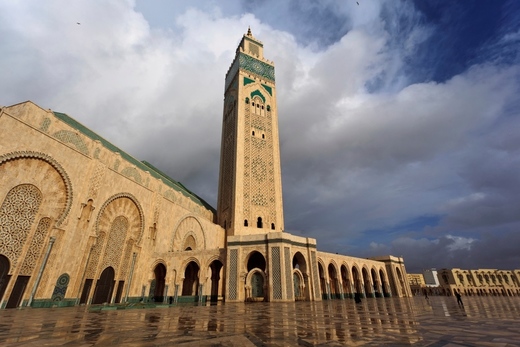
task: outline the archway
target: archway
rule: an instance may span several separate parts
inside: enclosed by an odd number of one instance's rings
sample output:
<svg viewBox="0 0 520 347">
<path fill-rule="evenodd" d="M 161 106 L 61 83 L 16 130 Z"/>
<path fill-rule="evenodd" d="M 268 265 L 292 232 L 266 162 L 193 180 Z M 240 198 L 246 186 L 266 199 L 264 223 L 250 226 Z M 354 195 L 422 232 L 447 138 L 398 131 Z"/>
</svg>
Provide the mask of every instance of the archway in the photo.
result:
<svg viewBox="0 0 520 347">
<path fill-rule="evenodd" d="M 160 263 L 155 267 L 154 272 L 155 278 L 155 282 L 154 301 L 157 302 L 164 302 L 165 296 L 164 298 L 165 284 L 166 268 L 164 264 Z"/>
<path fill-rule="evenodd" d="M 8 258 L 3 255 L 0 254 L 0 301 L 1 301 L 5 292 L 5 290 L 9 282 L 11 276 L 9 275 L 10 265 Z"/>
<path fill-rule="evenodd" d="M 341 265 L 341 271 L 340 269 L 343 288 L 343 292 L 345 296 L 353 298 L 353 295 L 351 287 L 351 282 L 349 276 L 347 267 L 345 265 Z"/>
<path fill-rule="evenodd" d="M 335 267 L 331 262 L 328 267 L 328 273 L 330 288 L 330 295 L 332 299 L 336 299 L 340 298 L 339 283 L 337 276 L 337 272 Z"/>
<path fill-rule="evenodd" d="M 186 266 L 184 277 L 182 292 L 182 296 L 197 296 L 198 294 L 199 277 L 198 276 L 200 268 L 196 262 L 192 261 Z"/>
<path fill-rule="evenodd" d="M 251 279 L 251 297 L 254 299 L 260 298 L 264 298 L 265 297 L 264 288 L 264 278 L 262 274 L 258 271 L 256 271 L 252 274 Z"/>
<path fill-rule="evenodd" d="M 296 252 L 293 257 L 292 263 L 293 267 L 293 283 L 295 296 L 295 300 L 310 300 L 310 295 L 308 281 L 307 267 L 305 258 L 301 252 Z"/>
<path fill-rule="evenodd" d="M 371 282 L 370 277 L 366 268 L 362 268 L 362 273 L 364 285 L 365 286 L 364 288 L 366 296 L 367 297 L 374 297 L 374 294 L 371 286 Z"/>
<path fill-rule="evenodd" d="M 389 297 L 390 295 L 390 293 L 387 286 L 388 285 L 386 279 L 385 275 L 382 269 L 379 272 L 379 274 L 384 298 L 385 297 Z"/>
<path fill-rule="evenodd" d="M 248 272 L 255 268 L 258 268 L 265 272 L 266 268 L 266 261 L 264 257 L 261 253 L 257 251 L 252 251 L 254 252 L 251 252 L 248 258 L 247 267 Z"/>
<path fill-rule="evenodd" d="M 359 296 L 362 297 L 364 296 L 360 278 L 360 275 L 358 270 L 354 265 L 352 268 L 352 273 L 354 284 L 354 289 L 355 293 L 354 294 Z"/>
<path fill-rule="evenodd" d="M 376 273 L 375 269 L 371 269 L 371 274 L 373 286 L 373 290 L 375 294 L 375 297 L 381 297 L 383 296 L 381 292 L 380 293 L 380 288 L 377 274 Z"/>
<path fill-rule="evenodd" d="M 99 280 L 97 281 L 92 302 L 92 304 L 110 303 L 110 298 L 111 300 L 114 284 L 114 279 L 115 273 L 113 267 L 107 267 L 102 272 Z"/>
<path fill-rule="evenodd" d="M 211 296 L 210 301 L 214 302 L 218 301 L 219 291 L 220 276 L 220 272 L 223 266 L 222 262 L 218 260 L 214 260 L 210 265 L 211 273 Z"/>
</svg>

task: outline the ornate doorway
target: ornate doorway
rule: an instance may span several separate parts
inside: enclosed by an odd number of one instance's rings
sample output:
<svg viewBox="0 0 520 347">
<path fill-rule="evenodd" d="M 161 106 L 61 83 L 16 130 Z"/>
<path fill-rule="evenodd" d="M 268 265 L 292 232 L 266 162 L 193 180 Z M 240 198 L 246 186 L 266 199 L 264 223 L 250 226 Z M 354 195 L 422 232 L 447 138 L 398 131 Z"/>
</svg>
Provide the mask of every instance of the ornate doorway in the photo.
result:
<svg viewBox="0 0 520 347">
<path fill-rule="evenodd" d="M 102 273 L 99 280 L 97 281 L 93 299 L 92 304 L 110 303 L 110 299 L 111 299 L 114 286 L 114 277 L 115 275 L 113 267 L 107 267 Z"/>
<path fill-rule="evenodd" d="M 264 280 L 262 274 L 258 272 L 254 272 L 251 278 L 251 294 L 253 298 L 263 298 L 264 296 Z"/>
<path fill-rule="evenodd" d="M 164 302 L 165 281 L 166 271 L 166 267 L 161 263 L 160 263 L 154 268 L 155 282 L 154 299 L 155 302 Z"/>
</svg>

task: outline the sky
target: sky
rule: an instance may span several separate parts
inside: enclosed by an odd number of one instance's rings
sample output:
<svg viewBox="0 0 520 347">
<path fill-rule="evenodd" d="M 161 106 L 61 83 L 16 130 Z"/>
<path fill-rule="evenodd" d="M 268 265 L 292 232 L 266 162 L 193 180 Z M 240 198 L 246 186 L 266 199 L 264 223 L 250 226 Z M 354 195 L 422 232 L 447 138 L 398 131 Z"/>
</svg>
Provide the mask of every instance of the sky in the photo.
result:
<svg viewBox="0 0 520 347">
<path fill-rule="evenodd" d="M 224 79 L 241 37 L 250 26 L 254 36 L 264 43 L 264 56 L 275 63 L 282 166 L 285 225 L 286 232 L 317 239 L 320 250 L 360 257 L 387 255 L 403 256 L 408 272 L 418 272 L 431 267 L 520 269 L 520 6 L 517 0 L 484 1 L 422 0 L 413 1 L 377 0 L 193 0 L 183 1 L 153 0 L 29 0 L 0 2 L 0 106 L 31 100 L 42 107 L 68 114 L 138 159 L 146 160 L 216 207 L 224 88 Z"/>
</svg>

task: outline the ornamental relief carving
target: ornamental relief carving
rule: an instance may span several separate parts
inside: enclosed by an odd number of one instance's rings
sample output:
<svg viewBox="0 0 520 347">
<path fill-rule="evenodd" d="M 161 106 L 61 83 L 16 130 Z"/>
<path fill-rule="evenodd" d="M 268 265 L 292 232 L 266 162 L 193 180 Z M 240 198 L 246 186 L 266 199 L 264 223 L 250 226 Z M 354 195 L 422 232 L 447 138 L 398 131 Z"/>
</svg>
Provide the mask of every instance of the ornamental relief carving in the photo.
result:
<svg viewBox="0 0 520 347">
<path fill-rule="evenodd" d="M 0 200 L 2 197 L 2 188 L 13 187 L 22 184 L 32 184 L 42 191 L 42 201 L 40 213 L 43 215 L 49 216 L 56 221 L 55 225 L 60 226 L 70 212 L 73 196 L 72 184 L 67 174 L 60 164 L 51 157 L 43 153 L 27 151 L 9 153 L 0 157 L 0 177 L 4 178 L 0 189 Z"/>
<path fill-rule="evenodd" d="M 28 184 L 23 184 L 15 187 L 10 190 L 4 200 L 0 208 L 0 252 L 9 258 L 12 265 L 11 271 L 16 268 L 25 243 L 29 235 L 31 227 L 37 214 L 42 201 L 42 194 L 36 186 Z"/>
</svg>

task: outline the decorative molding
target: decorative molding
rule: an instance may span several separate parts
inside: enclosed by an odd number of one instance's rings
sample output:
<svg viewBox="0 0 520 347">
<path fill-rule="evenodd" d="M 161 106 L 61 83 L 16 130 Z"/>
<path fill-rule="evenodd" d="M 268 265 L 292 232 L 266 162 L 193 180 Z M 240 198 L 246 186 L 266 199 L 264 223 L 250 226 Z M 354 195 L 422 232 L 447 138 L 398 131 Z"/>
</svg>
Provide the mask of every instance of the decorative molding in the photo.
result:
<svg viewBox="0 0 520 347">
<path fill-rule="evenodd" d="M 0 156 L 0 167 L 3 163 L 20 159 L 35 159 L 44 161 L 51 165 L 60 175 L 65 185 L 66 191 L 66 200 L 64 208 L 62 213 L 56 220 L 55 226 L 57 227 L 61 225 L 69 213 L 72 205 L 73 195 L 72 185 L 69 176 L 63 168 L 55 159 L 48 155 L 43 153 L 30 151 L 17 151 Z"/>
</svg>

